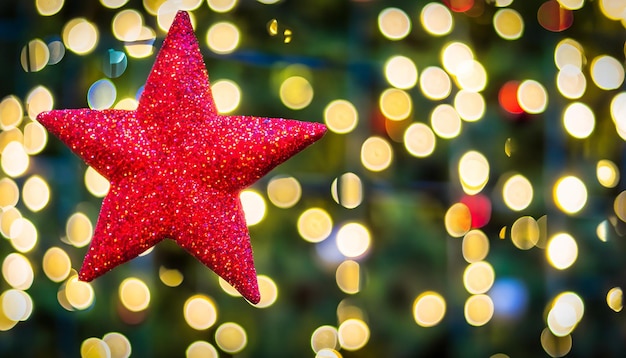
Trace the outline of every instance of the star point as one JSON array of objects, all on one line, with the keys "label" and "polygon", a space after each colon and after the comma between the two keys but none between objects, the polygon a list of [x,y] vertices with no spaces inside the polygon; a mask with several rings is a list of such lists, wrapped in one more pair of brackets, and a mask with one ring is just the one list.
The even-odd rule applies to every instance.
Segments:
[{"label": "star point", "polygon": [[90,281],[138,255],[166,238],[170,238],[227,281],[252,303],[258,303],[260,298],[249,235],[238,194],[277,166],[322,137],[327,129],[323,124],[273,118],[222,115],[217,112],[211,93],[207,71],[187,13],[181,11],[176,16],[150,73],[136,110],[113,110],[72,109],[43,112],[37,120],[87,163],[108,179],[111,184],[109,192],[104,199],[91,243],[79,274],[81,280]]}]

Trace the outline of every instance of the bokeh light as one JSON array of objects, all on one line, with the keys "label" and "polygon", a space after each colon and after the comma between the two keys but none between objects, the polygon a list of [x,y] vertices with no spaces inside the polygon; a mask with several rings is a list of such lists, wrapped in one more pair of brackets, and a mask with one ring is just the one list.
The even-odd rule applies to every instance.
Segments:
[{"label": "bokeh light", "polygon": [[485,112],[486,104],[483,96],[479,93],[466,90],[461,90],[455,95],[454,102],[454,107],[461,119],[470,122],[475,122],[482,118]]},{"label": "bokeh light", "polygon": [[361,148],[361,162],[365,168],[371,171],[376,172],[382,171],[388,168],[393,159],[393,151],[391,146],[386,140],[381,137],[374,136],[365,140]]},{"label": "bokeh light", "polygon": [[360,319],[348,319],[342,322],[338,328],[338,339],[342,348],[348,351],[355,351],[361,349],[368,343],[370,336],[370,331],[368,325]]},{"label": "bokeh light", "polygon": [[456,81],[460,88],[468,91],[477,92],[484,90],[487,84],[487,74],[486,70],[482,64],[473,59],[471,60],[467,60],[460,62],[456,69],[455,77]]},{"label": "bokeh light", "polygon": [[593,131],[595,127],[595,116],[590,107],[583,103],[579,102],[575,102],[568,105],[563,112],[563,123],[567,133],[576,138],[583,139],[588,137]]},{"label": "bokeh light", "polygon": [[226,114],[233,112],[237,109],[241,101],[241,90],[237,83],[233,81],[224,79],[216,81],[212,84],[211,89],[215,104],[219,113]]},{"label": "bokeh light", "polygon": [[492,300],[489,296],[482,294],[477,295],[473,295],[468,298],[465,303],[464,310],[464,315],[467,322],[468,323],[473,326],[482,326],[489,322],[493,316],[494,312],[494,305]]},{"label": "bokeh light", "polygon": [[608,292],[606,298],[607,305],[614,311],[616,312],[620,312],[623,308],[623,292],[621,288],[619,287],[612,287]]},{"label": "bokeh light", "polygon": [[494,14],[493,23],[496,33],[505,40],[516,40],[522,37],[524,29],[524,21],[521,15],[517,11],[507,8],[505,9],[500,9]]},{"label": "bokeh light", "polygon": [[36,0],[35,5],[38,13],[42,16],[51,16],[56,14],[63,8],[65,0]]},{"label": "bokeh light", "polygon": [[515,211],[520,211],[526,209],[532,201],[533,197],[533,188],[531,182],[524,176],[520,174],[514,174],[506,180],[502,188],[502,193],[504,202],[507,207]]},{"label": "bokeh light", "polygon": [[103,336],[102,341],[104,341],[109,348],[111,353],[111,358],[127,358],[131,356],[132,350],[131,344],[128,338],[122,334],[117,332],[109,332]]},{"label": "bokeh light", "polygon": [[104,357],[104,358],[111,357],[111,352],[109,347],[102,339],[91,337],[84,340],[81,345],[80,352],[81,358]]},{"label": "bokeh light", "polygon": [[387,118],[394,121],[398,121],[406,119],[411,113],[413,106],[411,98],[406,91],[392,88],[383,91],[379,99],[379,105],[382,113]]},{"label": "bokeh light", "polygon": [[144,58],[153,54],[154,48],[153,44],[156,38],[156,34],[154,30],[147,26],[142,26],[139,34],[136,40],[132,42],[126,42],[124,46],[128,56],[135,58]]},{"label": "bokeh light", "polygon": [[455,138],[460,134],[462,123],[459,115],[454,107],[448,104],[440,104],[432,110],[430,117],[431,126],[435,134],[442,138],[447,139]]},{"label": "bokeh light", "polygon": [[432,129],[427,125],[423,123],[412,123],[405,131],[403,141],[406,149],[413,156],[422,158],[430,155],[434,152],[436,144],[436,138]]},{"label": "bokeh light", "polygon": [[527,113],[534,114],[542,113],[546,109],[548,101],[548,96],[545,87],[539,82],[532,80],[523,80],[518,88],[517,96],[517,100],[521,108]]},{"label": "bokeh light", "polygon": [[424,29],[430,34],[436,36],[441,36],[449,34],[452,30],[454,25],[454,20],[448,8],[439,3],[431,2],[424,6],[420,14],[420,21]]},{"label": "bokeh light", "polygon": [[592,80],[600,89],[607,90],[611,90],[619,88],[623,84],[625,75],[623,64],[615,58],[607,55],[601,55],[593,59],[590,66],[590,72]]},{"label": "bokeh light", "polygon": [[619,169],[615,163],[610,160],[606,159],[602,159],[597,162],[596,169],[596,175],[599,183],[603,186],[607,188],[612,188],[616,186],[619,182],[620,178],[620,173]]},{"label": "bokeh light", "polygon": [[331,195],[335,202],[349,209],[353,209],[359,206],[363,200],[363,191],[361,179],[354,173],[349,172],[343,174],[332,182],[331,187]]},{"label": "bokeh light", "polygon": [[132,312],[139,312],[148,308],[151,298],[150,290],[145,282],[138,278],[132,277],[125,279],[120,283],[118,293],[120,301],[125,308]]},{"label": "bokeh light", "polygon": [[77,212],[70,216],[66,224],[66,235],[67,239],[70,243],[76,247],[83,247],[87,245],[91,240],[93,233],[93,226],[89,218],[83,213]]},{"label": "bokeh light", "polygon": [[315,353],[319,353],[323,350],[330,349],[334,350],[334,349],[338,348],[339,341],[338,340],[338,333],[337,328],[328,325],[324,325],[319,327],[315,329],[311,336],[311,345],[312,349]]},{"label": "bokeh light", "polygon": [[14,220],[11,226],[9,231],[10,235],[9,236],[11,240],[11,244],[15,250],[24,253],[30,252],[36,245],[38,240],[38,233],[37,229],[33,223],[29,220],[25,218],[19,218]]},{"label": "bokeh light", "polygon": [[1,152],[0,165],[5,174],[14,178],[19,177],[25,173],[29,167],[30,161],[28,154],[26,152],[22,143],[15,141],[10,141]]},{"label": "bokeh light", "polygon": [[565,98],[572,99],[578,99],[585,93],[587,86],[586,78],[581,69],[582,68],[569,64],[565,64],[557,74],[556,84],[559,91]]},{"label": "bokeh light", "polygon": [[469,195],[474,195],[481,191],[485,186],[489,179],[490,166],[488,161],[484,155],[480,152],[471,150],[467,152],[459,159],[458,170],[459,178],[465,193]]},{"label": "bokeh light", "polygon": [[408,89],[412,88],[416,85],[418,78],[418,71],[416,65],[410,58],[400,55],[396,55],[387,60],[384,66],[385,77],[390,85],[399,89]]},{"label": "bokeh light", "polygon": [[554,32],[561,32],[571,27],[574,21],[574,16],[572,11],[561,6],[557,0],[548,0],[540,6],[537,12],[537,19],[540,25],[547,30]]},{"label": "bokeh light", "polygon": [[212,25],[208,30],[206,36],[206,41],[209,49],[217,54],[228,54],[234,52],[239,45],[241,35],[238,27],[232,23],[228,22],[219,22]]},{"label": "bokeh light", "polygon": [[294,110],[299,110],[307,107],[312,101],[314,94],[313,88],[309,81],[305,78],[300,76],[292,76],[285,79],[280,86],[279,95],[282,103],[287,107]]},{"label": "bokeh light", "polygon": [[540,230],[539,225],[535,219],[529,216],[522,216],[515,221],[511,227],[511,240],[518,249],[527,250],[536,246],[540,238]]},{"label": "bokeh light", "polygon": [[461,203],[455,203],[448,209],[445,215],[444,220],[446,230],[449,235],[453,237],[462,237],[470,230],[471,226],[471,214],[469,208],[465,204]]},{"label": "bokeh light", "polygon": [[337,231],[336,240],[337,247],[343,256],[351,258],[357,258],[365,254],[370,249],[371,241],[371,235],[368,229],[363,224],[352,222],[344,225]]},{"label": "bokeh light", "polygon": [[35,120],[37,116],[42,112],[52,110],[54,101],[51,93],[46,87],[42,86],[37,86],[30,91],[27,95],[26,100],[26,105],[27,111],[29,118]]},{"label": "bokeh light", "polygon": [[237,0],[207,0],[207,3],[210,9],[216,12],[221,13],[225,13],[230,11],[234,9],[238,2]]},{"label": "bokeh light", "polygon": [[10,178],[2,178],[0,181],[0,207],[3,211],[13,207],[18,203],[19,197],[19,189],[16,183]]},{"label": "bokeh light", "polygon": [[432,291],[427,291],[422,293],[414,300],[413,307],[413,317],[417,324],[423,327],[433,327],[440,323],[444,317],[446,312],[446,301],[439,293]]},{"label": "bokeh light", "polygon": [[215,333],[215,340],[220,349],[229,354],[235,354],[242,351],[247,346],[247,335],[245,330],[239,324],[232,322],[226,322],[218,327]]},{"label": "bokeh light", "polygon": [[419,78],[420,88],[424,96],[432,100],[441,100],[447,98],[451,92],[452,86],[450,78],[444,70],[435,66],[430,66],[423,70]]},{"label": "bokeh light", "polygon": [[11,253],[6,255],[2,264],[2,274],[6,282],[12,287],[19,290],[26,290],[30,288],[34,279],[34,272],[31,264],[27,257],[17,253]]},{"label": "bokeh light", "polygon": [[22,191],[22,197],[26,207],[33,212],[37,212],[43,209],[48,204],[50,197],[50,189],[46,181],[41,176],[36,175],[28,178],[24,183]]},{"label": "bokeh light", "polygon": [[36,72],[40,71],[48,64],[50,57],[50,52],[47,44],[40,39],[36,39],[29,41],[29,43],[23,47],[21,53],[20,60],[22,67],[25,72]]},{"label": "bokeh light", "polygon": [[412,26],[411,21],[407,14],[401,9],[390,7],[381,11],[378,16],[378,27],[382,35],[388,39],[396,41],[405,38],[409,33]]},{"label": "bokeh light", "polygon": [[62,282],[68,277],[71,271],[71,261],[69,255],[62,249],[58,247],[50,247],[45,253],[43,257],[42,267],[45,274],[52,282]]},{"label": "bokeh light", "polygon": [[575,214],[583,209],[587,202],[587,190],[585,185],[582,180],[574,176],[566,176],[561,178],[555,183],[553,193],[554,203],[564,212],[568,214]]},{"label": "bokeh light", "polygon": [[472,263],[481,261],[485,259],[489,252],[490,247],[489,240],[484,232],[478,229],[474,229],[466,233],[463,238],[462,245],[462,253],[464,258],[468,263]]},{"label": "bokeh light", "polygon": [[261,194],[254,190],[250,189],[245,189],[247,190],[242,191],[239,196],[245,216],[246,224],[249,226],[257,225],[264,219],[267,209],[265,201]]},{"label": "bokeh light", "polygon": [[96,197],[101,198],[105,196],[108,192],[110,188],[110,184],[108,180],[91,167],[88,166],[85,172],[84,179],[85,185],[87,189],[90,193]]},{"label": "bokeh light", "polygon": [[284,209],[293,207],[300,199],[302,194],[302,189],[300,183],[296,178],[289,176],[275,176],[267,183],[267,194],[269,199],[272,204],[280,208],[284,208]]},{"label": "bokeh light", "polygon": [[346,294],[355,294],[359,292],[360,288],[360,266],[357,261],[349,260],[345,260],[338,266],[335,273],[337,286]]},{"label": "bokeh light", "polygon": [[572,340],[571,335],[567,335],[563,337],[556,336],[551,332],[549,328],[545,328],[542,332],[540,338],[541,344],[545,352],[552,357],[562,357],[567,355],[570,351],[572,347]]},{"label": "bokeh light", "polygon": [[90,283],[79,280],[77,275],[71,275],[65,283],[65,287],[64,291],[66,300],[74,309],[81,310],[85,310],[92,306],[95,300],[95,294],[92,286]]},{"label": "bokeh light", "polygon": [[46,145],[48,140],[48,136],[47,131],[42,125],[37,122],[28,122],[24,127],[24,137],[23,142],[24,149],[27,154],[32,155],[38,154],[44,149]]},{"label": "bokeh light", "polygon": [[261,300],[257,304],[253,305],[258,308],[266,308],[271,306],[277,301],[278,297],[278,289],[277,285],[273,279],[268,276],[264,275],[258,275],[257,277]]},{"label": "bokeh light", "polygon": [[143,17],[139,11],[132,9],[127,9],[121,11],[114,16],[112,23],[112,31],[114,36],[120,41],[129,42],[137,41],[141,33],[143,22]]},{"label": "bokeh light", "polygon": [[186,358],[218,358],[219,354],[216,348],[211,344],[205,341],[195,341],[190,344],[186,350],[185,355],[186,353]]},{"label": "bokeh light", "polygon": [[90,108],[99,110],[106,109],[110,108],[115,102],[117,95],[117,90],[114,84],[108,79],[100,79],[92,84],[89,89],[87,95],[87,102]]},{"label": "bokeh light", "polygon": [[184,305],[183,312],[185,320],[190,327],[196,330],[205,330],[213,326],[217,320],[217,308],[213,300],[209,297],[201,294],[197,294],[187,299]]},{"label": "bokeh light", "polygon": [[460,69],[460,65],[466,61],[473,60],[474,56],[472,49],[464,43],[460,42],[450,42],[443,47],[441,53],[441,61],[445,70],[452,75],[457,75]]},{"label": "bokeh light", "polygon": [[163,266],[159,267],[159,277],[162,283],[170,287],[177,287],[183,282],[184,278],[183,274],[179,270],[175,269],[168,269]]},{"label": "bokeh light", "polygon": [[581,297],[577,294],[573,292],[562,292],[554,298],[546,319],[548,327],[554,336],[562,337],[566,336],[572,333],[572,332],[583,317],[584,313],[584,303]]},{"label": "bokeh light", "polygon": [[495,280],[495,272],[492,266],[487,261],[479,261],[468,265],[465,270],[463,276],[463,281],[465,289],[472,294],[481,294],[487,292],[493,284]]},{"label": "bokeh light", "polygon": [[62,31],[63,42],[66,48],[80,55],[85,55],[93,51],[98,43],[99,37],[99,29],[92,23],[83,18],[76,18],[67,22]]},{"label": "bokeh light", "polygon": [[24,110],[21,101],[15,95],[10,95],[3,98],[0,102],[0,129],[6,131],[15,128],[21,124],[24,114]]},{"label": "bokeh light", "polygon": [[577,260],[578,254],[578,246],[575,239],[570,234],[564,233],[558,233],[551,237],[548,243],[546,254],[549,263],[555,268],[559,270],[563,270],[568,268]]},{"label": "bokeh light", "polygon": [[331,102],[327,105],[324,111],[324,121],[330,131],[340,134],[344,134],[349,133],[356,128],[358,121],[358,112],[352,103],[346,100],[339,99]]},{"label": "bokeh light", "polygon": [[297,223],[298,233],[307,241],[314,243],[320,242],[326,239],[332,231],[333,225],[332,219],[328,212],[320,208],[310,208],[303,212],[299,217]]},{"label": "bokeh light", "polygon": [[578,42],[570,38],[567,38],[562,40],[556,45],[554,53],[554,58],[555,64],[560,71],[567,65],[571,65],[579,69],[582,68],[584,59],[583,48]]}]

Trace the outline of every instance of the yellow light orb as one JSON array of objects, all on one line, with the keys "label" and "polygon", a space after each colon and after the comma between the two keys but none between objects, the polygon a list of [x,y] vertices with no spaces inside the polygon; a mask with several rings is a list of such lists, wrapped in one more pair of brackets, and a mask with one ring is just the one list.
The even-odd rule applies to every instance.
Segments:
[{"label": "yellow light orb", "polygon": [[26,105],[28,116],[31,120],[36,120],[36,117],[42,112],[52,110],[54,102],[51,92],[45,87],[41,86],[37,86],[31,90],[28,94],[26,98]]},{"label": "yellow light orb", "polygon": [[153,43],[156,37],[155,31],[151,28],[147,26],[142,26],[139,34],[137,38],[134,42],[125,43],[124,47],[128,55],[129,56],[135,58],[144,58],[149,56],[153,54],[154,48]]},{"label": "yellow light orb", "polygon": [[108,192],[110,188],[110,184],[109,181],[94,169],[91,167],[87,167],[84,177],[85,186],[90,193],[96,197],[100,198],[105,196]]},{"label": "yellow light orb", "polygon": [[464,191],[469,195],[473,195],[481,191],[487,183],[489,178],[490,166],[485,156],[479,152],[471,150],[467,152],[459,159],[458,170],[459,178]]},{"label": "yellow light orb", "polygon": [[515,174],[506,180],[503,186],[502,193],[504,202],[506,206],[515,211],[520,211],[526,209],[532,201],[533,197],[533,187],[529,180],[521,174]]},{"label": "yellow light orb", "polygon": [[24,116],[24,110],[22,106],[21,101],[15,95],[11,95],[3,98],[0,102],[0,129],[6,131],[15,128],[20,125]]},{"label": "yellow light orb", "polygon": [[238,0],[207,0],[207,3],[210,9],[216,12],[221,13],[225,13],[230,11],[234,9],[238,2]]},{"label": "yellow light orb", "polygon": [[102,340],[106,343],[109,348],[111,352],[111,358],[128,358],[132,352],[132,348],[130,342],[127,337],[117,332],[109,332],[103,336]]},{"label": "yellow light orb", "polygon": [[186,358],[218,358],[219,354],[216,348],[211,344],[205,341],[195,341],[189,345],[186,351]]},{"label": "yellow light orb", "polygon": [[454,25],[454,20],[450,11],[447,7],[442,4],[434,2],[431,2],[424,6],[420,14],[420,21],[424,29],[430,34],[436,36],[441,36],[449,34],[452,30]]},{"label": "yellow light orb", "polygon": [[190,327],[196,330],[205,330],[213,326],[217,320],[217,308],[213,300],[208,296],[197,294],[187,299],[184,305],[184,311],[183,311],[185,320]]},{"label": "yellow light orb", "polygon": [[238,27],[230,22],[218,22],[210,27],[207,32],[206,41],[210,50],[218,54],[228,54],[234,52],[239,45],[241,35]]},{"label": "yellow light orb", "polygon": [[77,247],[83,247],[87,245],[91,240],[93,233],[93,227],[88,217],[82,213],[78,212],[69,217],[66,226],[66,230],[67,240],[73,245]]},{"label": "yellow light orb", "polygon": [[508,40],[516,40],[522,37],[524,29],[524,22],[522,16],[515,10],[507,8],[498,10],[494,15],[493,19],[493,23],[496,33],[502,38]]},{"label": "yellow light orb", "polygon": [[128,42],[136,41],[140,36],[143,25],[143,17],[140,12],[133,9],[128,9],[119,12],[114,17],[112,23],[112,30],[113,34],[118,40]]},{"label": "yellow light orb", "polygon": [[65,286],[65,295],[68,303],[75,309],[84,310],[90,307],[93,303],[95,298],[95,294],[93,288],[90,283],[78,280],[78,275],[73,275],[66,281]]},{"label": "yellow light orb", "polygon": [[570,10],[577,10],[582,8],[585,2],[585,0],[558,0],[559,4],[564,8]]},{"label": "yellow light orb", "polygon": [[446,230],[450,236],[455,237],[462,237],[470,230],[471,226],[471,213],[469,209],[465,204],[461,203],[455,203],[448,209],[446,213],[444,218],[444,222]]},{"label": "yellow light orb", "polygon": [[336,282],[338,286],[344,293],[351,294],[355,294],[359,292],[360,288],[360,266],[357,261],[350,260],[346,260],[341,263],[337,268],[336,273]]},{"label": "yellow light orb", "polygon": [[273,279],[265,275],[258,275],[257,277],[261,300],[257,304],[253,305],[258,308],[266,308],[271,306],[275,303],[278,298],[278,288],[276,284]]},{"label": "yellow light orb", "polygon": [[413,307],[413,317],[417,324],[423,327],[433,327],[440,323],[444,317],[446,312],[446,303],[443,297],[439,293],[432,291],[427,291],[422,293],[414,300]]},{"label": "yellow light orb", "polygon": [[[620,172],[616,164],[610,160],[606,159],[601,159],[603,160],[599,160],[596,166],[596,175],[599,183],[603,186],[607,188],[613,188],[619,183],[620,177]],[[0,190],[1,193],[1,187]]]},{"label": "yellow light orb", "polygon": [[308,242],[316,243],[325,240],[331,233],[333,225],[332,219],[328,213],[328,212],[320,208],[310,208],[305,211],[299,216],[297,224],[299,234]]},{"label": "yellow light orb", "polygon": [[587,190],[585,184],[578,178],[574,176],[567,176],[559,179],[554,186],[553,197],[556,204],[562,211],[568,214],[575,214],[582,210],[587,201]]},{"label": "yellow light orb", "polygon": [[0,218],[2,212],[7,210],[15,206],[19,199],[19,189],[16,183],[10,178],[2,178],[0,181]]},{"label": "yellow light orb", "polygon": [[245,330],[238,324],[231,322],[227,322],[218,327],[215,334],[215,340],[220,349],[230,354],[234,354],[242,351],[247,344],[247,336]]},{"label": "yellow light orb", "polygon": [[356,174],[348,172],[335,179],[331,185],[331,195],[336,202],[346,208],[353,209],[359,206],[363,199],[362,181]]},{"label": "yellow light orb", "polygon": [[341,323],[338,329],[338,339],[342,348],[348,351],[355,351],[360,349],[368,343],[370,336],[370,330],[366,323],[358,319],[348,319]]},{"label": "yellow light orb", "polygon": [[606,90],[613,90],[619,88],[623,84],[625,76],[624,67],[622,63],[613,57],[606,55],[595,57],[591,62],[590,71],[593,82],[601,89]]},{"label": "yellow light orb", "polygon": [[280,86],[279,93],[280,98],[283,104],[287,107],[294,110],[299,110],[307,107],[312,101],[314,94],[313,88],[308,80],[300,76],[291,76],[284,80]]},{"label": "yellow light orb", "polygon": [[301,186],[299,182],[296,178],[289,176],[276,176],[269,181],[267,187],[267,194],[270,201],[276,206],[280,208],[291,208],[300,200],[302,192]]},{"label": "yellow light orb", "polygon": [[30,252],[34,248],[37,243],[38,238],[38,234],[37,229],[31,221],[25,218],[18,218],[12,222],[9,232],[10,234],[9,236],[11,240],[11,245],[18,251],[24,253]]},{"label": "yellow light orb", "polygon": [[416,85],[418,77],[418,73],[416,65],[410,58],[400,55],[396,55],[387,60],[384,66],[385,77],[389,83],[389,84],[398,89],[408,89],[412,88]]},{"label": "yellow light orb", "polygon": [[436,139],[433,130],[427,125],[423,123],[412,123],[405,131],[403,139],[406,150],[413,156],[422,158],[430,155],[434,152],[436,144]]},{"label": "yellow light orb", "polygon": [[474,229],[466,233],[463,238],[462,245],[462,253],[464,258],[468,263],[472,263],[482,261],[488,255],[490,246],[489,240],[484,232],[478,229]]},{"label": "yellow light orb", "polygon": [[80,349],[81,358],[111,358],[111,352],[109,347],[103,340],[93,337],[88,338],[82,342]]},{"label": "yellow light orb", "polygon": [[69,255],[62,249],[58,247],[52,247],[46,251],[43,257],[43,263],[42,267],[44,272],[49,279],[54,282],[61,282],[67,278],[71,270],[71,261]]},{"label": "yellow light orb", "polygon": [[359,223],[351,222],[353,223],[348,223],[342,226],[337,232],[336,242],[339,252],[346,257],[355,258],[362,256],[370,249],[371,241],[370,231],[363,225]]},{"label": "yellow light orb", "polygon": [[448,104],[439,104],[431,113],[430,120],[434,133],[438,135],[440,138],[449,139],[457,137],[461,131],[461,119],[455,108]]},{"label": "yellow light orb", "polygon": [[540,340],[541,340],[541,344],[546,353],[552,357],[561,357],[565,356],[570,352],[572,345],[572,340],[571,335],[569,335],[562,337],[555,336],[550,330],[549,328],[545,328],[542,332]]},{"label": "yellow light orb", "polygon": [[546,254],[549,263],[558,270],[563,270],[569,268],[576,260],[578,256],[578,247],[574,238],[570,235],[566,233],[558,233],[551,238],[548,243]]},{"label": "yellow light orb", "polygon": [[581,70],[583,63],[583,49],[581,45],[576,41],[572,39],[567,38],[559,42],[555,48],[554,56],[555,64],[560,71],[566,65],[572,65],[577,68]]},{"label": "yellow light orb", "polygon": [[22,197],[27,208],[34,212],[37,212],[41,210],[48,204],[50,197],[50,189],[47,183],[44,179],[39,176],[35,175],[28,178],[24,184],[22,191]]},{"label": "yellow light orb", "polygon": [[365,168],[371,171],[376,172],[382,171],[388,168],[393,159],[393,151],[391,145],[384,139],[380,137],[374,136],[365,140],[361,148],[361,162]]},{"label": "yellow light orb", "polygon": [[356,128],[358,121],[358,112],[352,103],[346,100],[339,99],[331,102],[327,105],[324,111],[324,121],[330,130],[335,133],[344,134],[352,132]]},{"label": "yellow light orb", "polygon": [[468,91],[477,92],[484,90],[487,84],[487,74],[483,65],[479,62],[473,59],[461,62],[458,66],[456,72],[456,80],[460,88]]},{"label": "yellow light orb", "polygon": [[492,300],[489,296],[482,294],[470,296],[465,302],[464,311],[465,318],[468,323],[473,326],[482,326],[489,322],[493,316],[494,310],[494,305]]},{"label": "yellow light orb", "polygon": [[436,66],[432,66],[424,69],[419,79],[420,88],[425,97],[432,100],[441,100],[447,98],[451,91],[452,87],[450,78],[444,70]]},{"label": "yellow light orb", "polygon": [[612,287],[608,292],[606,298],[607,305],[614,311],[616,312],[620,312],[623,308],[623,293],[621,288],[619,287]]},{"label": "yellow light orb", "polygon": [[97,27],[92,23],[82,18],[78,18],[68,21],[62,31],[63,42],[68,49],[80,55],[86,55],[94,50],[99,40],[99,32]]},{"label": "yellow light orb", "polygon": [[535,219],[529,216],[524,216],[517,219],[511,227],[511,239],[513,243],[518,249],[525,250],[531,249],[532,247],[536,246],[540,238],[540,229],[539,225]]},{"label": "yellow light orb", "polygon": [[151,296],[149,288],[144,281],[134,277],[130,277],[125,279],[120,283],[118,293],[120,301],[124,306],[127,309],[132,312],[139,312],[147,309],[150,303]]},{"label": "yellow light orb", "polygon": [[325,325],[319,327],[315,329],[311,336],[311,345],[312,349],[315,353],[319,353],[323,350],[333,350],[338,348],[338,332],[336,327]]},{"label": "yellow light orb", "polygon": [[405,38],[409,33],[412,27],[410,18],[408,16],[403,10],[391,7],[381,11],[378,16],[378,28],[383,36],[390,40],[396,41]]},{"label": "yellow light orb", "polygon": [[474,59],[474,54],[470,47],[464,43],[460,42],[451,42],[444,46],[441,52],[441,61],[443,64],[444,68],[449,74],[453,75],[457,75],[460,69],[460,65],[466,61]]},{"label": "yellow light orb", "polygon": [[571,99],[578,99],[585,93],[587,85],[586,77],[582,72],[581,68],[569,64],[565,64],[558,73],[556,82],[558,91],[566,98]]},{"label": "yellow light orb", "polygon": [[0,156],[0,165],[5,174],[13,178],[19,177],[25,173],[29,167],[30,159],[21,142],[11,141],[4,148]]},{"label": "yellow light orb", "polygon": [[30,288],[34,279],[34,273],[33,268],[27,257],[17,253],[9,253],[4,259],[2,265],[2,274],[6,282],[13,288],[21,290],[26,290]]},{"label": "yellow light orb", "polygon": [[411,113],[413,105],[411,98],[408,93],[399,89],[391,88],[384,91],[381,95],[379,101],[379,106],[381,111],[385,117],[393,121],[398,121],[406,119]]},{"label": "yellow light orb", "polygon": [[61,10],[64,5],[64,0],[36,0],[35,5],[39,14],[43,16],[51,16],[57,14]]},{"label": "yellow light orb", "polygon": [[47,131],[42,125],[37,122],[30,122],[25,125],[24,130],[24,143],[23,143],[25,152],[30,155],[34,155],[40,153],[45,147],[47,143],[48,136]]},{"label": "yellow light orb", "polygon": [[595,116],[590,107],[585,104],[578,102],[574,102],[567,106],[563,114],[563,123],[566,130],[570,135],[576,138],[581,139],[587,138],[593,132],[595,125]]},{"label": "yellow light orb", "polygon": [[535,114],[542,113],[547,107],[548,99],[546,90],[543,85],[536,81],[532,80],[525,80],[518,86],[517,99],[520,106],[526,113]]},{"label": "yellow light orb", "polygon": [[250,189],[246,189],[240,193],[240,198],[243,210],[245,215],[246,223],[249,227],[257,224],[261,222],[264,218],[266,213],[266,204],[264,199],[261,194],[254,190]]},{"label": "yellow light orb", "polygon": [[492,266],[487,261],[480,261],[478,262],[472,263],[466,267],[463,276],[463,280],[464,286],[469,293],[474,294],[481,294],[487,292],[492,286],[495,280],[495,272]]},{"label": "yellow light orb", "polygon": [[219,113],[224,114],[230,113],[237,109],[241,101],[241,90],[236,82],[229,80],[218,80],[212,84],[211,88],[215,104]]},{"label": "yellow light orb", "polygon": [[454,107],[461,119],[470,122],[474,122],[480,120],[484,115],[486,107],[485,101],[481,93],[464,90],[460,90],[455,96],[454,101]]},{"label": "yellow light orb", "polygon": [[29,43],[23,47],[21,53],[20,60],[22,67],[25,72],[36,72],[40,71],[49,63],[50,57],[50,52],[48,47],[46,43],[39,39],[30,40]]}]

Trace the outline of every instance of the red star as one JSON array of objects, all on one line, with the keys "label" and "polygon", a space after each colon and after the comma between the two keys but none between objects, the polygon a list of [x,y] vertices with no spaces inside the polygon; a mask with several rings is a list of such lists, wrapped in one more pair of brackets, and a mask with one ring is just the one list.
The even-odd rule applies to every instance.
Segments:
[{"label": "red star", "polygon": [[238,194],[281,163],[322,137],[326,130],[325,125],[292,120],[239,116],[218,115],[211,93],[207,71],[187,13],[179,12],[170,28],[150,74],[136,110],[103,110],[79,109],[55,110],[40,114],[37,120],[72,149],[76,154],[110,181],[110,191],[103,201],[93,238],[79,274],[81,280],[90,281],[119,265],[134,258],[166,237],[172,239],[232,285],[250,302],[257,304],[260,298],[249,235]]}]

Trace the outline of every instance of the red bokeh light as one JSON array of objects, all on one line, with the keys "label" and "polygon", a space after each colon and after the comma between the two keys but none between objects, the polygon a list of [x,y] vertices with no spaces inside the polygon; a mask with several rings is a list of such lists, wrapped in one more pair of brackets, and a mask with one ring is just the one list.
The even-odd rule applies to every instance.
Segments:
[{"label": "red bokeh light", "polygon": [[492,206],[489,198],[481,193],[476,195],[466,195],[459,201],[467,206],[471,214],[471,218],[472,222],[471,224],[472,228],[480,228],[486,225],[490,220],[491,216]]},{"label": "red bokeh light", "polygon": [[443,0],[444,4],[452,10],[452,11],[457,12],[464,12],[470,10],[474,5],[474,0]]},{"label": "red bokeh light", "polygon": [[500,89],[498,95],[498,99],[501,107],[508,112],[512,114],[520,114],[524,112],[519,103],[517,97],[517,93],[520,83],[517,81],[507,81]]},{"label": "red bokeh light", "polygon": [[537,13],[537,18],[540,25],[549,31],[558,32],[566,30],[572,25],[574,20],[573,11],[564,8],[555,0],[549,0],[540,6]]}]

